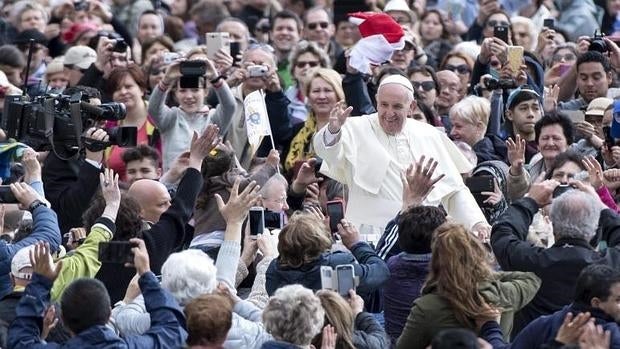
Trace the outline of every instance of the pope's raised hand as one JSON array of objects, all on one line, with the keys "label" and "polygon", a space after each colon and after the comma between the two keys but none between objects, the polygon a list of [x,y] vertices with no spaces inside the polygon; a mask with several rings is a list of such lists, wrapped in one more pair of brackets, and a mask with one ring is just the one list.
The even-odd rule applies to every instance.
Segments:
[{"label": "pope's raised hand", "polygon": [[335,134],[339,132],[342,126],[346,121],[346,120],[350,115],[354,107],[346,107],[346,103],[342,101],[338,102],[334,109],[330,112],[330,116],[329,120],[328,129],[330,133]]}]

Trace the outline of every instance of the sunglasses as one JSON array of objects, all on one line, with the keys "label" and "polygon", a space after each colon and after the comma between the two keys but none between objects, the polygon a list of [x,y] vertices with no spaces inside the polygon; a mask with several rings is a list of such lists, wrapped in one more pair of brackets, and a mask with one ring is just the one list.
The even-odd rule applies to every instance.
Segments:
[{"label": "sunglasses", "polygon": [[566,61],[572,61],[577,59],[576,55],[575,55],[572,53],[567,53],[563,55],[562,54],[558,54],[554,55],[552,59],[554,62],[558,62],[562,60],[563,59]]},{"label": "sunglasses", "polygon": [[443,68],[446,70],[452,71],[457,73],[463,75],[471,73],[471,69],[465,64],[460,64],[462,65],[447,65]]},{"label": "sunglasses", "polygon": [[297,61],[296,63],[296,67],[299,68],[303,68],[307,66],[312,67],[317,67],[319,64],[319,62],[315,61]]},{"label": "sunglasses", "polygon": [[509,27],[510,25],[511,24],[505,21],[504,21],[491,20],[487,22],[487,27],[493,28],[497,26]]},{"label": "sunglasses", "polygon": [[316,30],[319,25],[322,29],[328,29],[326,28],[330,25],[329,24],[328,22],[313,22],[315,23],[310,23],[308,24],[308,28],[311,30]]},{"label": "sunglasses", "polygon": [[412,82],[412,86],[414,87],[414,90],[418,90],[421,88],[423,89],[421,90],[428,92],[436,88],[435,82],[433,81],[426,81],[424,82]]}]

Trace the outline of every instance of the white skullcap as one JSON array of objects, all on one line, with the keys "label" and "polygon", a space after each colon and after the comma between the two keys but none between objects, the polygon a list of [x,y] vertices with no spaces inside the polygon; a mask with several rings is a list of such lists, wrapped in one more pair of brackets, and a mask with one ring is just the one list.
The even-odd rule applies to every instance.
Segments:
[{"label": "white skullcap", "polygon": [[393,75],[389,75],[383,78],[379,84],[379,88],[387,84],[397,84],[406,88],[409,92],[412,98],[414,94],[414,90],[410,80],[403,76],[399,74],[395,74]]}]

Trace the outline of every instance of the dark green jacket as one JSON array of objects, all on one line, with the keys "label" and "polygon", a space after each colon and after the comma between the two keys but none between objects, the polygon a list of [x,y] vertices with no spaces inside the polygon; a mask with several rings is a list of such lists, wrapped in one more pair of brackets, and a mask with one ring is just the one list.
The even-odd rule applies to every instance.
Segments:
[{"label": "dark green jacket", "polygon": [[[396,349],[425,349],[431,342],[435,335],[443,329],[452,328],[468,328],[475,331],[475,323],[473,319],[467,324],[461,324],[456,318],[449,302],[441,296],[436,295],[436,285],[428,285],[422,291],[422,296],[415,301],[397,345]],[[487,302],[502,309],[502,314],[500,324],[504,333],[507,338],[511,332],[514,313],[522,308],[532,300],[540,287],[541,281],[535,274],[526,272],[501,272],[493,274],[493,280],[480,283],[479,291]]]}]

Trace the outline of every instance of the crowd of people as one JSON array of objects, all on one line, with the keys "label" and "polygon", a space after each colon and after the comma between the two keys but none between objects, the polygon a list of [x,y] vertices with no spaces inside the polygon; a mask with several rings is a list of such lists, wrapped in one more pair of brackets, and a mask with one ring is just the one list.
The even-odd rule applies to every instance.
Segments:
[{"label": "crowd of people", "polygon": [[[149,348],[238,349],[309,348],[323,349],[446,348],[620,348],[620,75],[620,3],[611,0],[6,0],[0,5],[0,348]],[[265,121],[246,102],[258,91],[263,98]],[[255,141],[255,126],[263,122],[269,130]],[[134,131],[135,144],[125,145],[124,130]]]}]

